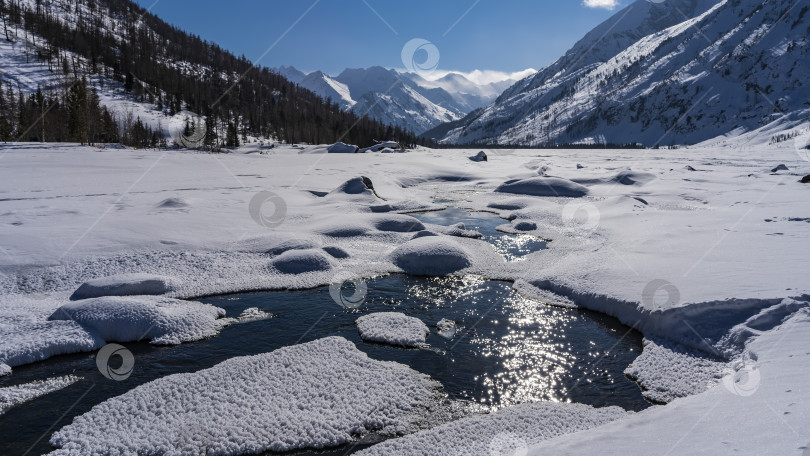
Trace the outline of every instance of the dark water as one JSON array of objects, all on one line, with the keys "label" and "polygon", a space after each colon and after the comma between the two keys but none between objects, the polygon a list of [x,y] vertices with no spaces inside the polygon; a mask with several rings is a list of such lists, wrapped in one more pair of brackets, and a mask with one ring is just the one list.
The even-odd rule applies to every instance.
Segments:
[{"label": "dark water", "polygon": [[439,225],[449,226],[459,223],[464,223],[466,229],[477,231],[483,235],[480,239],[490,243],[508,261],[518,260],[530,253],[547,248],[547,241],[529,234],[508,235],[497,230],[498,226],[510,223],[492,213],[482,212],[473,212],[458,208],[452,207],[439,211],[408,214],[424,222]]},{"label": "dark water", "polygon": [[[395,275],[367,280],[368,291],[361,306],[351,311],[336,304],[326,287],[303,291],[250,293],[206,298],[200,300],[226,309],[228,316],[237,316],[246,308],[257,307],[274,315],[271,319],[229,326],[218,337],[178,346],[161,347],[143,343],[124,344],[135,356],[134,372],[126,381],[110,381],[99,374],[92,354],[62,356],[32,365],[15,368],[13,375],[0,379],[0,387],[61,375],[74,374],[85,378],[71,386],[20,405],[0,416],[0,455],[43,454],[53,449],[48,443],[51,434],[100,402],[123,393],[143,383],[175,373],[197,371],[236,356],[256,354],[333,335],[344,336],[374,359],[397,361],[439,380],[450,399],[494,407],[539,400],[580,402],[597,406],[616,405],[634,411],[648,406],[637,385],[623,375],[623,371],[641,351],[641,335],[611,318],[595,313],[550,307],[515,294],[508,283],[472,278],[422,278]],[[421,319],[432,329],[425,349],[406,349],[366,343],[359,338],[354,321],[361,315],[380,311],[398,311]],[[493,216],[479,218],[470,213],[471,221],[455,218],[450,224],[462,221],[489,236],[507,237],[493,230],[502,221]],[[444,318],[456,322],[456,333],[446,337],[440,336],[435,323]],[[349,454],[369,444],[361,444],[319,453],[303,452],[299,454]],[[424,221],[428,217],[442,217],[441,213],[421,214]]]}]

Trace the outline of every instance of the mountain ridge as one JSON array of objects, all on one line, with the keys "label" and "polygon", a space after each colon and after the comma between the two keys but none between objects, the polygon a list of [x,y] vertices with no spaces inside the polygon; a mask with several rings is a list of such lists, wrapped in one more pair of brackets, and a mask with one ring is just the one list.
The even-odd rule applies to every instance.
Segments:
[{"label": "mountain ridge", "polygon": [[345,110],[350,110],[359,116],[367,115],[376,120],[420,133],[424,132],[445,122],[459,120],[472,111],[488,105],[504,90],[517,80],[511,78],[489,83],[477,83],[458,73],[450,72],[434,80],[428,80],[415,73],[403,72],[378,66],[363,68],[347,68],[336,76],[330,76],[318,71],[306,73],[290,66],[282,66],[273,70],[301,86],[335,102]]},{"label": "mountain ridge", "polygon": [[[568,143],[642,143],[648,146],[698,143],[739,129],[750,132],[780,118],[800,118],[809,107],[810,86],[806,72],[800,69],[810,67],[807,8],[787,0],[730,0],[715,2],[704,0],[668,0],[660,4],[639,0],[590,32],[558,61],[513,85],[473,120],[447,133],[441,140],[446,143],[463,144],[476,143],[542,145]],[[609,49],[602,38],[607,31],[633,43],[625,48],[617,45]]]}]

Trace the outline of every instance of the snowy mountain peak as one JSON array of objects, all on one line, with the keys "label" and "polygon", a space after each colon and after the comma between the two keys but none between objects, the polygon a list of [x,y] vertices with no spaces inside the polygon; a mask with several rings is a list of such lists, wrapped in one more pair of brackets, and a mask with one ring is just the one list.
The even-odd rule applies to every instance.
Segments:
[{"label": "snowy mountain peak", "polygon": [[336,76],[330,76],[320,71],[307,74],[288,66],[273,70],[307,89],[340,105],[343,110],[352,110],[357,114],[366,116],[419,133],[426,131],[445,122],[458,120],[473,110],[489,105],[507,87],[516,81],[511,79],[485,84],[475,83],[461,74],[451,72],[433,81],[427,80],[414,73],[403,73],[379,66],[346,69]]},{"label": "snowy mountain peak", "polygon": [[788,0],[743,0],[716,2],[709,0],[669,0],[663,4],[640,0],[624,9],[589,33],[557,62],[508,88],[493,104],[446,135],[443,140],[450,143],[488,143],[532,145],[570,143],[642,143],[650,146],[701,142],[731,132],[751,131],[775,122],[784,122],[787,129],[810,113],[810,45],[807,38],[810,22],[809,6],[802,8]]}]

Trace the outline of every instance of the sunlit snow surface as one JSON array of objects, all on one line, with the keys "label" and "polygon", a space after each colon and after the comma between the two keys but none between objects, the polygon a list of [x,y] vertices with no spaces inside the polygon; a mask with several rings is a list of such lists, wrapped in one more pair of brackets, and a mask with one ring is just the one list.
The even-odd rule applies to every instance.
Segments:
[{"label": "sunlit snow surface", "polygon": [[[616,425],[615,434],[635,445],[622,454],[649,454],[663,440],[688,453],[702,448],[731,449],[751,454],[796,452],[810,441],[803,433],[810,406],[799,392],[809,373],[800,341],[809,323],[802,316],[810,297],[806,274],[810,265],[807,216],[807,185],[799,182],[810,170],[806,154],[789,141],[767,147],[767,137],[733,146],[672,150],[542,150],[488,151],[489,162],[477,163],[467,159],[479,150],[419,150],[404,154],[322,154],[323,147],[284,146],[264,151],[251,145],[234,154],[211,155],[185,151],[106,150],[70,145],[13,144],[1,146],[0,189],[0,238],[4,240],[0,257],[0,326],[3,347],[22,347],[26,355],[9,362],[5,348],[0,361],[15,368],[5,381],[26,370],[25,364],[61,354],[96,350],[99,340],[76,323],[46,320],[83,281],[127,272],[176,277],[181,283],[168,297],[190,297],[262,289],[300,289],[401,271],[390,254],[420,233],[401,230],[402,213],[434,210],[449,206],[495,211],[503,220],[503,230],[550,239],[547,249],[511,262],[488,243],[460,229],[423,222],[425,230],[462,247],[471,264],[452,274],[514,281],[514,287],[527,296],[548,298],[612,315],[643,333],[657,347],[633,363],[632,374],[660,398],[674,398],[670,405],[639,413],[635,421]],[[503,183],[537,176],[554,177],[588,187],[587,197],[571,198],[494,193]],[[270,227],[250,211],[251,200],[269,191],[285,202],[281,223]],[[297,240],[304,259],[320,258],[319,267],[301,272],[276,267],[288,263],[278,247]],[[589,451],[611,449],[612,434],[588,432],[589,439],[560,440],[555,447],[569,452],[588,441]],[[687,356],[694,351],[725,360],[717,366],[731,370],[727,381],[705,371],[705,365],[667,352]],[[350,183],[364,175],[374,182],[374,192],[349,192]],[[742,384],[752,364],[759,369],[758,389]],[[635,439],[639,422],[656,442]],[[671,359],[684,368],[673,382]],[[182,208],[164,205],[170,197],[183,202]],[[616,179],[622,173],[654,179]],[[783,162],[789,171],[770,172]]]}]

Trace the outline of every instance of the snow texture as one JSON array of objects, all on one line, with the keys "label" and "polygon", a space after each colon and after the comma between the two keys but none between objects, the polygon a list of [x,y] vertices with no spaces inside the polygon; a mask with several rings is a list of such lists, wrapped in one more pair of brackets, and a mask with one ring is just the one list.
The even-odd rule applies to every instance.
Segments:
[{"label": "snow texture", "polygon": [[64,320],[76,322],[88,331],[107,342],[126,342],[149,340],[155,344],[177,344],[201,339],[217,335],[219,331],[230,320],[220,319],[226,315],[224,309],[205,304],[162,297],[141,296],[131,297],[100,297],[71,302],[60,307],[50,316],[48,320]]},{"label": "snow texture", "polygon": [[359,334],[364,341],[409,347],[419,347],[424,345],[426,339],[430,332],[428,328],[420,319],[396,312],[380,312],[362,316],[356,320]]},{"label": "snow texture", "polygon": [[[70,144],[5,144],[0,175],[0,232],[4,251],[0,260],[0,363],[14,367],[62,354],[96,350],[106,342],[96,333],[71,320],[48,320],[82,282],[130,272],[176,277],[182,282],[165,298],[184,298],[241,291],[299,289],[331,284],[339,274],[358,279],[405,271],[399,260],[413,260],[408,271],[432,275],[430,253],[448,250],[456,273],[510,281],[521,294],[554,305],[585,308],[616,317],[656,344],[631,367],[649,394],[671,402],[642,425],[646,435],[661,435],[671,446],[690,431],[679,423],[696,423],[701,439],[683,438],[677,450],[697,450],[700,443],[719,451],[711,435],[746,443],[755,454],[790,453],[805,444],[763,404],[771,404],[795,430],[810,413],[809,401],[792,398],[810,373],[792,334],[780,328],[792,320],[791,330],[803,335],[806,322],[794,320],[810,303],[806,272],[810,267],[806,188],[799,178],[810,173],[810,164],[792,142],[768,143],[773,132],[723,139],[712,145],[672,150],[489,150],[486,167],[467,158],[480,150],[434,150],[417,148],[404,155],[362,154],[303,154],[294,146],[280,145],[269,155],[255,154],[251,145],[217,157],[184,151],[104,150]],[[439,209],[446,205],[493,212],[514,224],[536,223],[536,234],[552,240],[547,249],[507,263],[486,241],[444,235],[439,227],[424,224],[427,231],[441,234],[410,239],[423,232],[381,231],[378,216]],[[764,377],[756,399],[744,407],[724,403],[715,410],[716,386],[694,396],[714,373],[704,369],[700,353],[733,369],[740,356],[758,346],[759,362],[778,364],[783,376]],[[571,181],[582,180],[589,194],[577,199],[518,195],[493,191],[506,180],[535,178],[540,171]],[[302,247],[285,252],[318,252],[329,259],[332,269],[298,274],[282,273],[269,264],[285,253],[270,250],[285,243]],[[259,188],[275,192],[287,202],[284,224],[270,228],[257,224],[246,209]],[[156,209],[156,205],[174,196],[193,203],[193,211]],[[650,454],[653,449],[635,440],[640,433],[629,429],[621,442],[637,442],[625,454]],[[655,179],[625,185],[615,178],[624,171],[654,174]],[[587,452],[608,449],[610,437],[600,434]],[[725,407],[751,422],[729,426]],[[346,258],[333,258],[321,246],[338,247],[350,255]],[[773,175],[770,170],[781,162],[790,169]],[[384,201],[377,197],[359,176],[366,176]],[[756,441],[767,428],[770,445]],[[359,193],[345,192],[354,185]]]},{"label": "snow texture", "polygon": [[506,182],[495,189],[496,192],[518,194],[534,196],[557,197],[581,197],[588,194],[588,188],[569,180],[553,177],[533,177],[533,178],[511,181]]},{"label": "snow texture", "polygon": [[108,296],[151,295],[162,295],[175,290],[180,282],[177,278],[148,274],[131,273],[105,277],[90,280],[84,283],[72,294],[70,299],[74,300]]},{"label": "snow texture", "polygon": [[449,238],[440,236],[428,236],[414,239],[399,247],[391,253],[391,257],[394,263],[408,274],[429,276],[446,275],[459,271],[471,265],[471,256],[463,247]]},{"label": "snow texture", "polygon": [[524,404],[506,408],[492,414],[472,416],[397,439],[389,440],[357,453],[358,456],[406,455],[411,456],[453,455],[464,456],[525,455],[528,446],[563,435],[591,429],[606,423],[632,415],[618,407],[596,408],[580,404],[556,403],[542,402],[540,403]]},{"label": "snow texture", "polygon": [[350,153],[352,154],[358,152],[358,147],[354,145],[351,145],[340,142],[331,145],[328,149],[328,153]]},{"label": "snow texture", "polygon": [[712,356],[704,352],[661,339],[651,339],[645,338],[643,353],[625,370],[625,374],[638,381],[643,390],[644,397],[655,403],[668,403],[679,397],[684,397],[700,393],[704,391],[720,381],[726,362],[720,358]]},{"label": "snow texture", "polygon": [[169,455],[212,454],[229,455],[327,448],[350,442],[357,436],[373,431],[402,431],[419,420],[425,419],[425,413],[436,401],[438,384],[426,376],[398,363],[372,360],[348,341],[339,337],[330,337],[257,355],[233,358],[200,372],[170,375],[137,387],[119,396],[106,400],[55,433],[49,441],[58,448],[52,455],[123,454],[162,454]]},{"label": "snow texture", "polygon": [[38,380],[25,384],[0,388],[0,414],[4,413],[10,409],[18,405],[36,398],[67,387],[82,379],[73,375],[66,375],[66,376],[50,378],[43,380]]},{"label": "snow texture", "polygon": [[291,250],[285,252],[273,259],[270,263],[272,267],[281,272],[287,274],[299,274],[309,272],[329,271],[332,267],[332,262],[328,256],[321,251],[313,250]]}]

